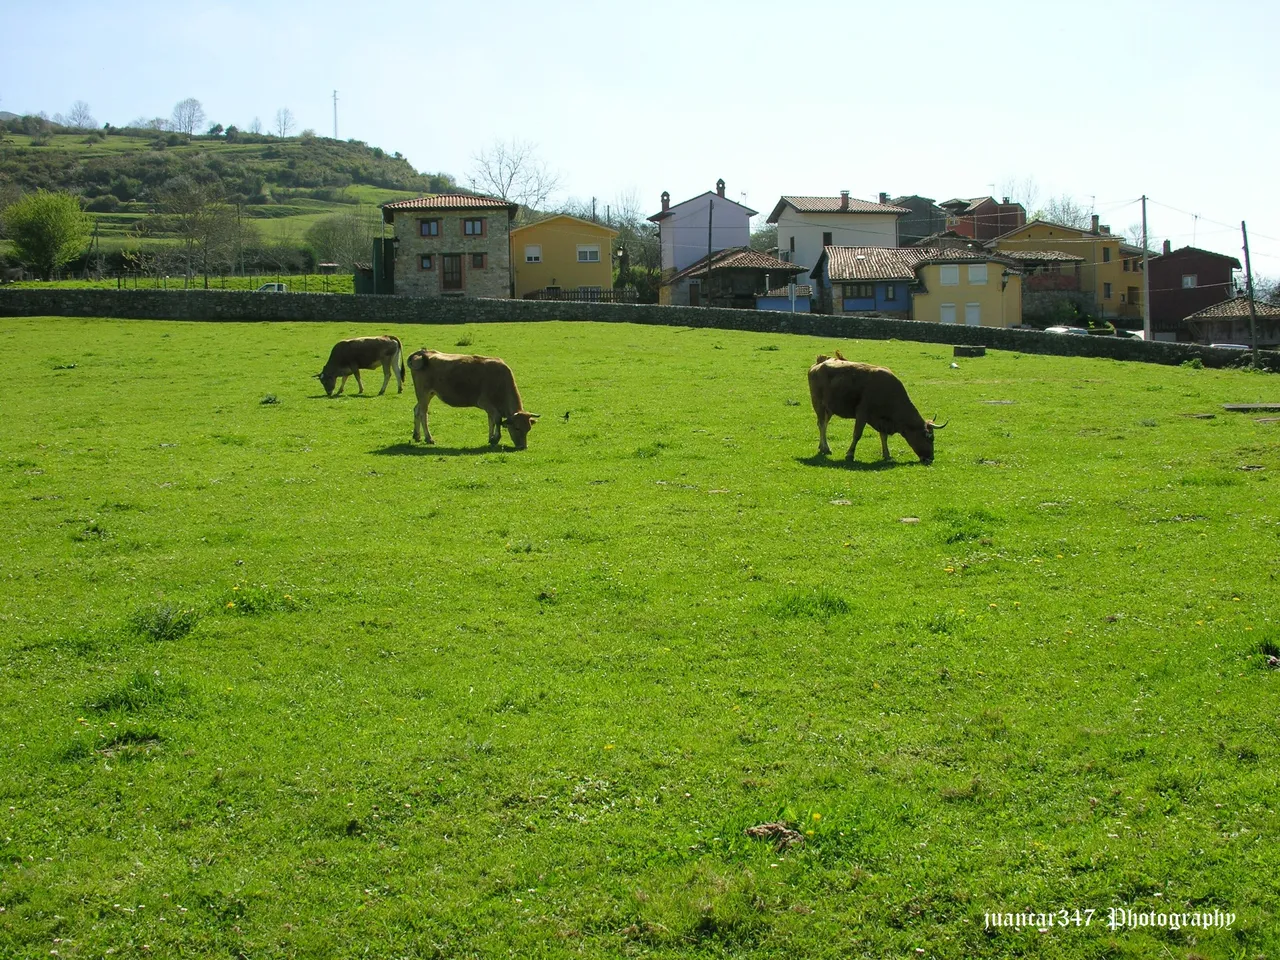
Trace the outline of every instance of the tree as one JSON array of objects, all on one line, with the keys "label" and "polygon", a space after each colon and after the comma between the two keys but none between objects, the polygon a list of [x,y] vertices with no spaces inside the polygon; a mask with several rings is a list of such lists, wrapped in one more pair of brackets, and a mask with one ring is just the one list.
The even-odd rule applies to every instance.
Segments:
[{"label": "tree", "polygon": [[1029,215],[1029,219],[1040,219],[1084,230],[1091,229],[1092,209],[1087,209],[1067,193],[1057,197],[1052,197],[1039,209],[1033,215]]},{"label": "tree", "polygon": [[252,134],[259,135],[262,133],[263,127],[260,119],[255,116],[249,126],[248,131]]},{"label": "tree", "polygon": [[203,108],[199,101],[193,98],[186,98],[174,106],[172,127],[175,131],[192,135],[198,127],[204,124],[206,118]]},{"label": "tree", "polygon": [[224,131],[223,125],[215,123],[207,130],[207,135],[216,137],[222,135]]},{"label": "tree", "polygon": [[159,193],[161,205],[165,215],[165,226],[178,236],[185,276],[189,282],[196,272],[203,272],[207,276],[211,268],[225,263],[229,257],[225,250],[234,244],[235,211],[223,203],[223,190],[220,180],[201,180],[189,175],[182,175],[166,181]]},{"label": "tree", "polygon": [[83,252],[87,246],[91,235],[91,220],[82,210],[78,198],[67,192],[52,193],[40,190],[19,200],[4,211],[5,228],[17,259],[31,266],[47,281],[56,270]]},{"label": "tree", "polygon": [[472,187],[482,192],[520,205],[523,211],[542,207],[559,185],[559,177],[550,171],[536,155],[534,144],[513,140],[508,143],[497,141],[488,149],[473,157]]},{"label": "tree", "polygon": [[96,127],[97,123],[91,112],[88,104],[82,100],[77,100],[72,106],[67,118],[71,126],[82,129],[88,129]]},{"label": "tree", "polygon": [[778,229],[776,224],[765,224],[750,234],[750,246],[754,250],[766,253],[776,253],[778,242]]},{"label": "tree", "polygon": [[367,261],[370,257],[374,239],[380,234],[381,218],[378,209],[365,206],[346,212],[331,214],[321,218],[306,232],[305,239],[315,255],[317,262],[339,263],[343,269],[350,269],[356,261]]},{"label": "tree", "polygon": [[283,138],[287,137],[293,128],[295,123],[294,117],[291,111],[288,107],[282,107],[276,111],[275,122],[275,128],[279,137]]}]

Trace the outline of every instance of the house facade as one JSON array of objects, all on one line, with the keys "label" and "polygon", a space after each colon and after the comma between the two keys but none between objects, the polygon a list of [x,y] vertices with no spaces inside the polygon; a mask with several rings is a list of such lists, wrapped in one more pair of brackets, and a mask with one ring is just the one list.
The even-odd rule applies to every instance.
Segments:
[{"label": "house facade", "polygon": [[1141,321],[1143,280],[1141,250],[1123,242],[1119,236],[1112,235],[1109,227],[1099,224],[1095,214],[1090,228],[1079,228],[1043,220],[1033,220],[988,242],[987,246],[995,252],[1016,260],[1027,251],[1054,251],[1082,258],[1079,264],[1079,290],[1088,296],[1094,318],[1130,322]]},{"label": "house facade", "polygon": [[577,291],[584,294],[598,293],[612,289],[612,242],[619,232],[607,226],[567,215],[557,215],[511,230],[510,235],[514,296],[520,298],[541,291],[554,295],[562,291]]},{"label": "house facade", "polygon": [[909,246],[919,244],[927,238],[947,231],[947,214],[933,199],[916,195],[896,196],[889,202],[893,205],[905,208],[908,212],[899,217],[897,222],[899,246]]},{"label": "house facade", "polygon": [[661,262],[664,278],[669,278],[710,253],[731,248],[748,246],[750,241],[750,218],[758,212],[725,197],[725,180],[719,179],[714,193],[709,192],[672,206],[668,191],[661,194],[662,210],[646,219],[658,225],[661,250]]},{"label": "house facade", "polygon": [[1189,246],[1175,250],[1166,240],[1164,252],[1148,261],[1151,323],[1153,332],[1163,339],[1187,339],[1193,335],[1183,321],[1193,314],[1234,298],[1237,290],[1236,273],[1242,267],[1237,258]]},{"label": "house facade", "polygon": [[1020,203],[1011,203],[1007,196],[1000,202],[989,196],[968,199],[954,198],[938,205],[945,211],[946,219],[945,229],[954,231],[964,236],[983,241],[990,240],[1016,229],[1026,224],[1026,211]]},{"label": "house facade", "polygon": [[508,298],[511,290],[510,225],[518,210],[518,205],[498,198],[461,194],[442,194],[383,204],[383,221],[393,229],[395,294],[423,297],[458,296]]},{"label": "house facade", "polygon": [[851,198],[848,191],[842,191],[838,197],[815,197],[781,196],[766,221],[778,227],[778,254],[780,258],[809,270],[815,267],[826,246],[857,246],[898,247],[898,217],[911,212],[906,208],[882,202],[872,202]]},{"label": "house facade", "polygon": [[906,248],[826,247],[810,276],[819,288],[819,303],[824,313],[853,316],[871,314],[895,316],[919,321],[999,327],[1018,326],[1021,322],[1021,275],[1015,263],[984,250],[961,250],[956,248],[915,246]]}]

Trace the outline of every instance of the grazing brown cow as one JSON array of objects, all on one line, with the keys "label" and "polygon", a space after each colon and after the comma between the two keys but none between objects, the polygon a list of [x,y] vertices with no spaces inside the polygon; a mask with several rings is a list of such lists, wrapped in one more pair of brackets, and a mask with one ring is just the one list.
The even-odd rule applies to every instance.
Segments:
[{"label": "grazing brown cow", "polygon": [[[316,375],[321,382],[329,396],[342,394],[348,376],[354,375],[362,395],[363,389],[359,370],[364,369],[376,369],[380,364],[384,372],[384,382],[378,396],[384,394],[393,372],[397,380],[398,392],[402,392],[405,372],[401,351],[401,343],[395,336],[383,336],[354,338],[340,341],[334,346],[322,372]],[[335,395],[333,388],[339,376],[343,379]]]},{"label": "grazing brown cow", "polygon": [[425,349],[412,353],[408,361],[417,399],[414,414],[413,440],[424,436],[427,443],[434,443],[428,424],[428,407],[432,398],[437,396],[448,405],[456,407],[478,407],[489,415],[489,444],[495,447],[500,443],[501,427],[506,426],[516,450],[526,449],[528,433],[539,415],[524,411],[511,369],[499,358],[444,353]]},{"label": "grazing brown cow", "polygon": [[812,405],[817,416],[820,438],[818,454],[830,454],[826,433],[828,422],[832,416],[855,419],[852,443],[846,455],[847,460],[854,460],[856,446],[867,424],[880,433],[883,459],[890,459],[887,437],[895,433],[901,434],[924,465],[931,464],[934,454],[934,431],[946,426],[923,418],[912,403],[899,379],[887,368],[844,360],[838,352],[835,359],[820,354],[808,373]]}]

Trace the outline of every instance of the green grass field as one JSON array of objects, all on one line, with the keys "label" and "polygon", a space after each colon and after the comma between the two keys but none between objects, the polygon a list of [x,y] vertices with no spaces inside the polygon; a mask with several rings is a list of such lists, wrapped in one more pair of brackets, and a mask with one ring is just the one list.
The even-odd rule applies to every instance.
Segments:
[{"label": "green grass field", "polygon": [[[11,361],[0,385],[0,678],[0,956],[121,957],[1259,957],[1277,953],[1277,683],[1276,577],[1280,572],[1277,424],[1222,411],[1223,402],[1276,401],[1279,381],[1267,375],[1000,353],[957,363],[941,346],[572,322],[366,329],[320,324],[199,324],[43,318],[0,321],[0,345]],[[327,399],[313,376],[338,338],[390,331],[406,344],[503,356],[515,371],[527,408],[543,415],[524,452],[486,447],[484,414],[432,404],[433,447],[410,444],[412,388]],[[820,459],[805,374],[815,355],[835,349],[895,368],[924,414],[951,418],[926,469],[895,436],[889,465],[868,434],[852,467],[841,459],[853,425],[833,422],[833,459]],[[1230,928],[1107,925],[1114,910],[1233,914]],[[782,851],[746,828],[782,820],[804,840]],[[986,913],[1057,913],[1020,929],[985,927]]]}]

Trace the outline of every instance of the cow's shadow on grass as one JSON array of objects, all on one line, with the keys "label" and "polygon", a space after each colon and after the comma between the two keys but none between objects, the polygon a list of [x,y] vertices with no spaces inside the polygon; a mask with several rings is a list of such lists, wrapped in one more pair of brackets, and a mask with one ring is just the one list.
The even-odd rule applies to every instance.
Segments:
[{"label": "cow's shadow on grass", "polygon": [[873,461],[860,460],[848,461],[842,455],[828,456],[816,454],[808,457],[797,457],[795,461],[805,466],[833,468],[849,471],[870,472],[924,466],[917,460],[887,460],[877,459]]},{"label": "cow's shadow on grass", "polygon": [[514,452],[514,448],[492,447],[486,445],[478,447],[457,448],[411,442],[405,441],[369,451],[374,455],[389,456],[433,456],[452,457]]}]

